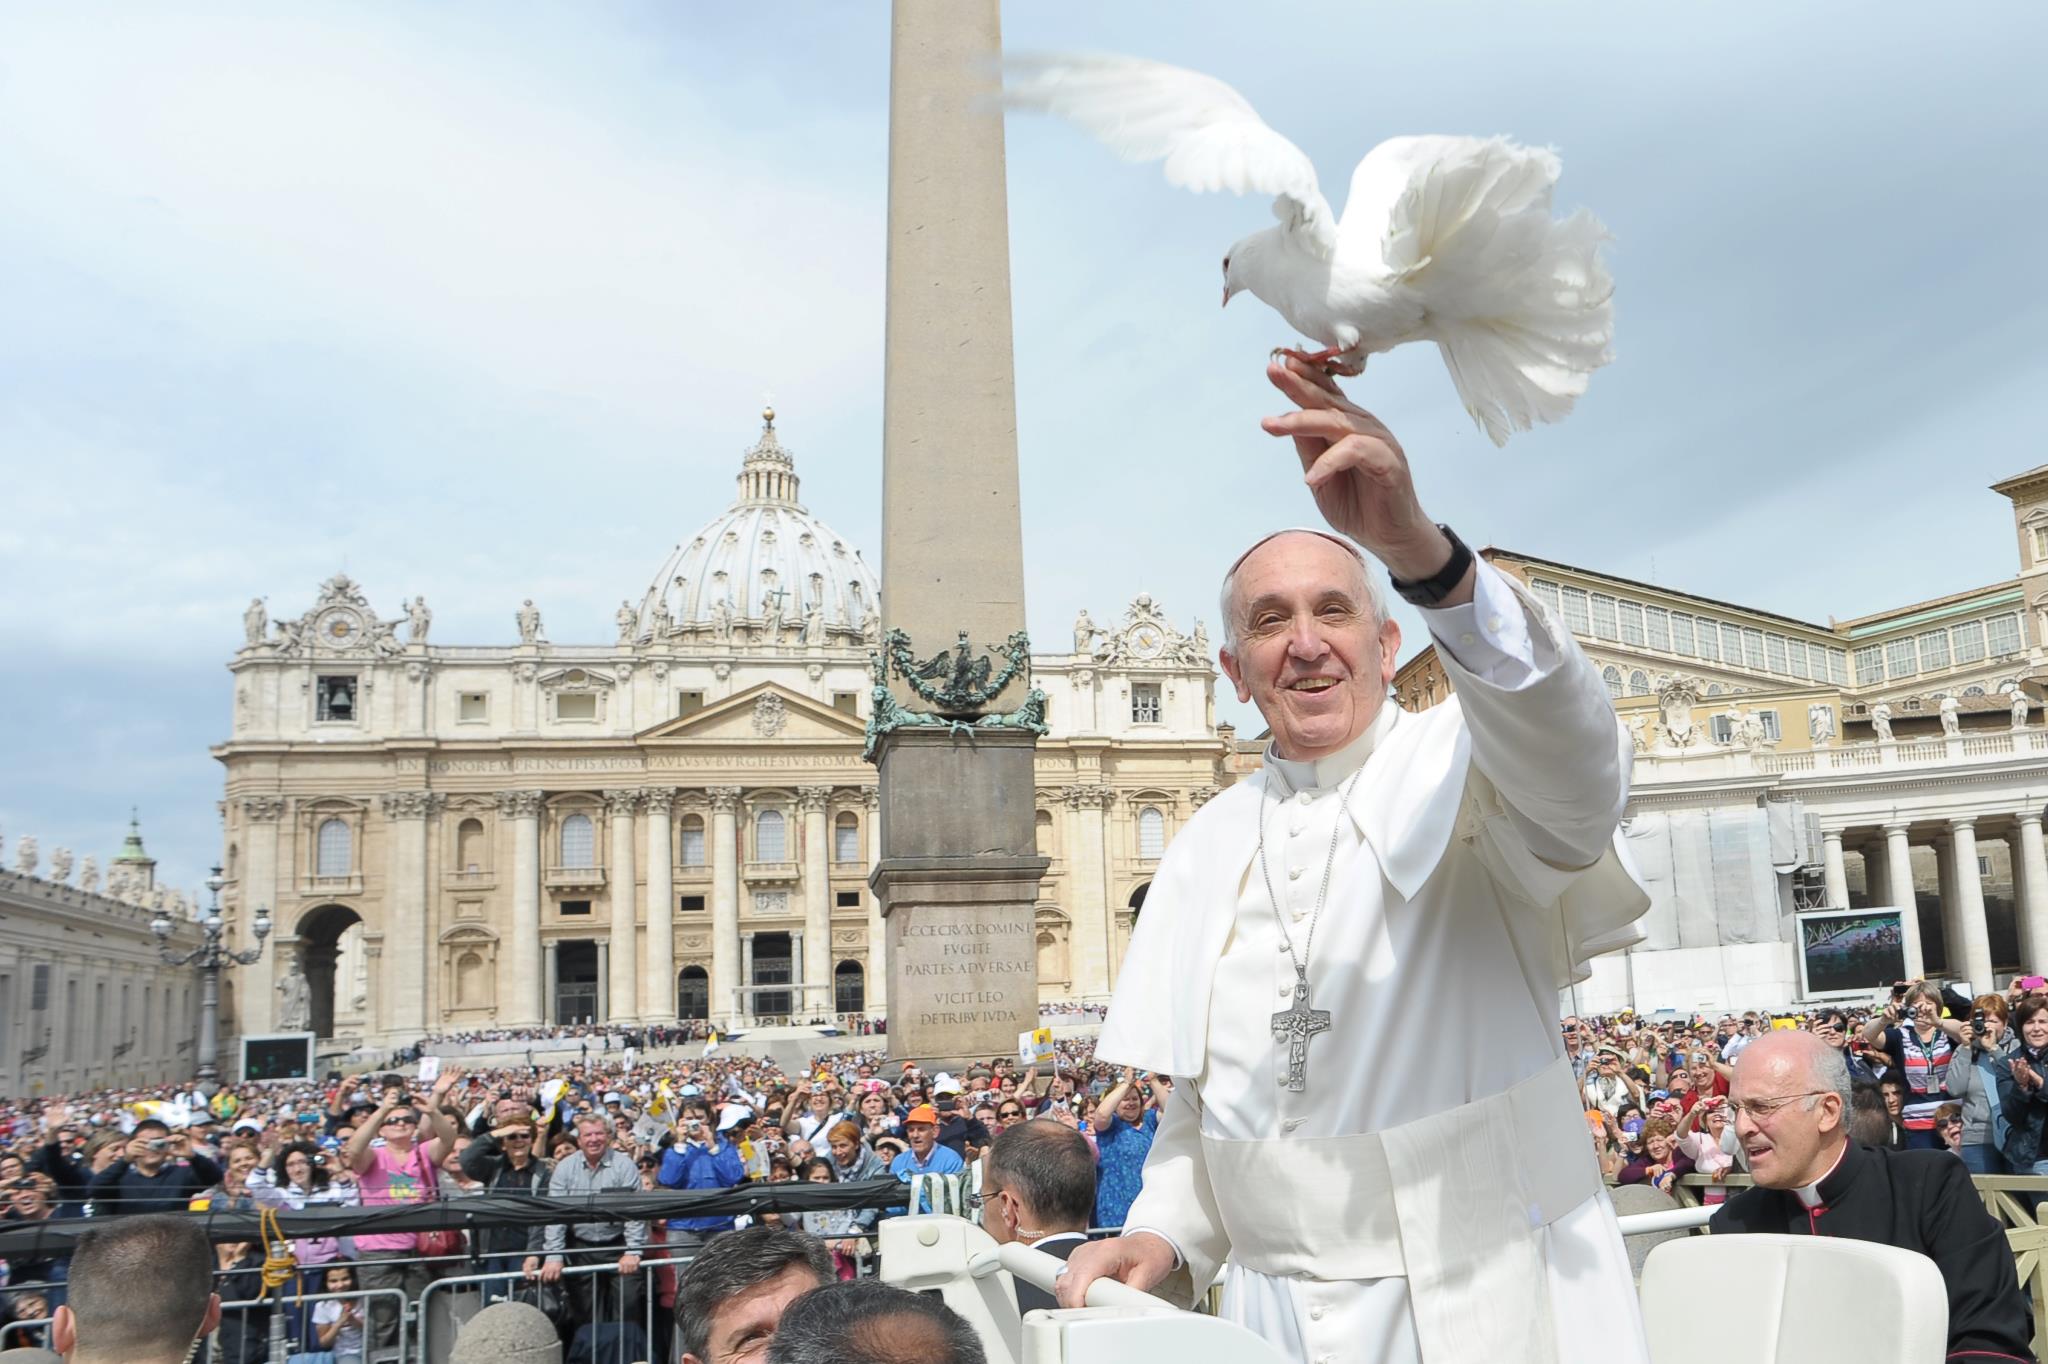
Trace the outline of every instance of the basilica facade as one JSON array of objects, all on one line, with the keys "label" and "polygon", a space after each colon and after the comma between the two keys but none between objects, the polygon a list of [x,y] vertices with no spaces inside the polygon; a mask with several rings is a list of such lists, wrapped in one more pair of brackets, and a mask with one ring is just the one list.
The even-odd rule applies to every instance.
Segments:
[{"label": "basilica facade", "polygon": [[[533,600],[508,613],[512,642],[448,645],[432,637],[432,610],[418,597],[387,617],[354,580],[336,575],[296,614],[273,619],[264,601],[251,601],[233,673],[232,736],[213,750],[225,769],[225,904],[242,932],[259,904],[276,920],[275,951],[238,979],[233,1021],[243,1033],[305,1025],[328,1037],[405,1042],[421,1035],[552,1023],[705,1020],[718,1025],[886,1012],[884,936],[867,877],[876,860],[876,771],[863,760],[881,587],[861,552],[801,504],[796,466],[769,413],[742,461],[735,501],[669,553],[645,589],[621,602],[604,643],[556,643]],[[1185,635],[1149,596],[1098,625],[1084,609],[1061,649],[1033,653],[1033,682],[1047,694],[1049,732],[1036,751],[1038,851],[1051,860],[1036,913],[1040,991],[1046,1001],[1105,997],[1159,857],[1178,827],[1234,776],[1234,735],[1215,722],[1211,647],[1199,620]]]}]

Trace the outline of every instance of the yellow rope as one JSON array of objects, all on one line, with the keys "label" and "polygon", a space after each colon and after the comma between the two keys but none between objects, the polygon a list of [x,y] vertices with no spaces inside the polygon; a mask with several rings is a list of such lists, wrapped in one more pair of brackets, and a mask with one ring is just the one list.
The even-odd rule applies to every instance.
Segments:
[{"label": "yellow rope", "polygon": [[264,1243],[265,1258],[261,1268],[264,1298],[292,1282],[298,1267],[291,1243],[284,1235],[275,1208],[266,1207],[261,1210],[259,1221],[259,1233]]}]

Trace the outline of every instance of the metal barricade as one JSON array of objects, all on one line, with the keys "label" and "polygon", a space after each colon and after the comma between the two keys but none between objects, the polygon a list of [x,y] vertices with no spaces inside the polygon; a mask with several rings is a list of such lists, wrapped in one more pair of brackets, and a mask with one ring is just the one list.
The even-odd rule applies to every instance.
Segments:
[{"label": "metal barricade", "polygon": [[[242,1313],[238,1331],[245,1333],[250,1329],[250,1316],[266,1311],[263,1326],[268,1364],[284,1364],[294,1355],[321,1352],[316,1336],[310,1336],[311,1307],[325,1301],[351,1301],[363,1303],[364,1364],[400,1364],[409,1359],[409,1309],[402,1288],[356,1289],[342,1293],[297,1293],[282,1289],[269,1297],[221,1303],[222,1328],[206,1336],[199,1358],[206,1364],[218,1364],[223,1330],[229,1326],[232,1314]],[[394,1350],[380,1353],[369,1340],[369,1300],[382,1297],[396,1299],[398,1337]],[[309,1327],[308,1336],[295,1338],[287,1326],[288,1315],[303,1311]]]},{"label": "metal barricade", "polygon": [[[494,1284],[523,1288],[536,1282],[522,1270],[445,1277],[429,1283],[414,1306],[418,1343],[412,1364],[444,1364],[453,1343],[454,1330],[442,1334],[445,1325],[459,1330],[461,1309],[452,1304],[442,1310],[440,1320],[435,1316],[437,1302],[469,1289],[478,1289],[479,1307],[515,1295],[509,1291],[494,1299],[486,1286]],[[658,1271],[665,1267],[684,1269],[695,1256],[643,1259],[637,1273],[642,1281],[642,1330],[649,1354],[660,1355],[655,1343]],[[617,1266],[612,1261],[565,1265],[561,1278],[617,1276]],[[637,1364],[624,1356],[624,1338],[619,1339],[620,1358],[615,1361],[600,1360],[598,1364]],[[625,1246],[601,1248],[607,1253],[625,1254]],[[597,1285],[593,1286],[593,1319],[597,1317]]]},{"label": "metal barricade", "polygon": [[20,1347],[39,1346],[49,1348],[42,1339],[38,1339],[36,1333],[46,1331],[51,1324],[51,1318],[10,1321],[0,1328],[0,1350]]}]

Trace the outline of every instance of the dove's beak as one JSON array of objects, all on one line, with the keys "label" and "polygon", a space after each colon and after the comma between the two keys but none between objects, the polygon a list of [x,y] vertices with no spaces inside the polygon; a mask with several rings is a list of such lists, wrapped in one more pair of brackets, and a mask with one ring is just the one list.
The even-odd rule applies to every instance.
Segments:
[{"label": "dove's beak", "polygon": [[1221,306],[1226,308],[1232,297],[1232,292],[1227,284],[1223,291]]}]

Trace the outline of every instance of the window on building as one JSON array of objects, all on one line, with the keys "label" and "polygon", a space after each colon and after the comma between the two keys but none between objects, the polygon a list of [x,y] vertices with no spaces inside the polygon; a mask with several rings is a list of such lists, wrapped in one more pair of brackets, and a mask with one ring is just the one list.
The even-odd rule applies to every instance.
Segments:
[{"label": "window on building", "polygon": [[1162,719],[1161,685],[1157,683],[1133,683],[1131,697],[1131,719],[1133,724],[1159,724]]},{"label": "window on building", "polygon": [[1709,685],[1706,692],[1707,697],[1718,697],[1722,695],[1724,690],[1721,684],[1717,682]]},{"label": "window on building", "polygon": [[557,693],[555,698],[556,718],[562,721],[588,721],[597,719],[597,694],[590,692]]},{"label": "window on building", "polygon": [[1673,613],[1670,618],[1672,651],[1683,656],[1692,656],[1695,652],[1694,620],[1689,614]]},{"label": "window on building", "polygon": [[1769,741],[1776,742],[1782,738],[1779,713],[1776,709],[1760,709],[1755,712],[1760,722],[1764,736]]},{"label": "window on building", "polygon": [[1846,650],[1837,648],[1827,649],[1827,680],[1838,685],[1847,685],[1848,678]]},{"label": "window on building", "polygon": [[2019,616],[2015,612],[1988,618],[1984,623],[1986,628],[1988,649],[1993,658],[2018,653],[2022,648]]},{"label": "window on building", "polygon": [[1917,639],[1921,671],[1932,671],[1946,669],[1950,663],[1949,635],[1946,627],[1923,633]]},{"label": "window on building", "polygon": [[2048,562],[2048,526],[2035,526],[2031,533],[2034,560],[2038,563]]},{"label": "window on building", "polygon": [[1554,618],[1562,619],[1560,588],[1556,582],[1539,578],[1531,580],[1531,593],[1545,606]]},{"label": "window on building", "polygon": [[1619,604],[1618,612],[1621,637],[1623,643],[1641,647],[1646,641],[1643,608],[1637,603],[1624,601]]},{"label": "window on building", "polygon": [[316,720],[323,722],[354,722],[357,718],[356,698],[357,678],[353,676],[323,675],[316,678]]},{"label": "window on building", "polygon": [[1568,632],[1583,636],[1591,633],[1591,622],[1588,593],[1583,589],[1566,585],[1560,589],[1562,619]]},{"label": "window on building", "polygon": [[1772,673],[1782,676],[1791,674],[1787,646],[1789,642],[1786,637],[1775,633],[1770,633],[1765,635],[1765,650],[1766,666]]},{"label": "window on building", "polygon": [[781,812],[773,809],[760,811],[756,816],[755,827],[756,860],[764,862],[779,862],[787,859],[786,822]]},{"label": "window on building", "polygon": [[1141,860],[1156,860],[1163,855],[1165,840],[1165,820],[1162,812],[1155,806],[1146,806],[1140,810],[1137,822],[1139,856]]},{"label": "window on building", "polygon": [[848,715],[858,715],[859,692],[855,691],[833,691],[832,696],[832,704],[834,708]]},{"label": "window on building", "polygon": [[1990,858],[1980,855],[1977,859],[1977,866],[1979,878],[1991,876]]},{"label": "window on building", "polygon": [[840,908],[858,908],[861,903],[861,895],[859,891],[838,891],[835,897],[835,905]]},{"label": "window on building", "polygon": [[1856,686],[1868,686],[1878,684],[1884,680],[1883,651],[1880,645],[1859,646],[1855,651],[1855,668]]},{"label": "window on building", "polygon": [[680,864],[686,867],[703,867],[706,863],[705,824],[700,815],[691,814],[683,817],[680,826]]},{"label": "window on building", "polygon": [[1624,685],[1621,671],[1616,667],[1609,665],[1603,669],[1602,674],[1603,680],[1611,697],[1618,698],[1624,694]]},{"label": "window on building", "polygon": [[559,912],[564,916],[591,916],[593,902],[589,900],[564,900],[559,902]]},{"label": "window on building", "polygon": [[1725,714],[1711,716],[1709,724],[1711,739],[1718,744],[1731,743],[1733,731],[1733,718]]},{"label": "window on building", "polygon": [[468,818],[462,821],[457,830],[457,870],[468,873],[480,872],[484,857],[484,829],[480,819]]},{"label": "window on building", "polygon": [[31,1011],[38,1013],[45,1011],[49,1006],[49,1000],[51,969],[48,964],[37,964],[32,967],[31,990]]},{"label": "window on building", "polygon": [[687,716],[703,709],[705,705],[705,693],[701,690],[678,690],[677,695],[677,717]]},{"label": "window on building", "polygon": [[488,721],[488,698],[486,693],[478,692],[463,692],[458,695],[458,721],[466,723],[479,723]]},{"label": "window on building", "polygon": [[1709,661],[1720,661],[1718,626],[1711,620],[1701,618],[1696,620],[1697,632],[1696,656]]},{"label": "window on building", "polygon": [[1670,615],[1665,608],[1652,606],[1646,608],[1646,634],[1648,646],[1658,651],[1669,652],[1671,648]]},{"label": "window on building", "polygon": [[1746,627],[1742,632],[1743,652],[1742,656],[1748,667],[1756,671],[1765,671],[1767,667],[1763,634],[1761,630]]},{"label": "window on building", "polygon": [[835,861],[843,863],[856,863],[861,861],[859,820],[852,812],[842,812],[835,818],[833,856]]},{"label": "window on building", "polygon": [[1910,637],[1890,641],[1885,645],[1886,673],[1889,679],[1909,678],[1916,674],[1917,662],[1914,642]]},{"label": "window on building", "polygon": [[1638,669],[1631,672],[1628,679],[1627,690],[1629,695],[1634,696],[1647,695],[1650,690],[1649,679],[1645,671]]},{"label": "window on building", "polygon": [[699,895],[686,895],[678,897],[678,913],[700,913],[704,911],[706,906],[706,897]]},{"label": "window on building", "polygon": [[1986,636],[1983,622],[1969,622],[1952,627],[1951,640],[1954,662],[1959,665],[1981,661],[1986,657]]},{"label": "window on building", "polygon": [[1054,826],[1053,817],[1050,811],[1041,809],[1036,812],[1034,822],[1034,850],[1038,855],[1050,857],[1053,853],[1054,837]]},{"label": "window on building", "polygon": [[316,852],[315,875],[322,877],[346,877],[352,873],[352,832],[348,822],[338,818],[329,818],[320,824],[316,832]]},{"label": "window on building", "polygon": [[571,869],[583,869],[595,866],[595,851],[594,822],[589,816],[581,813],[571,813],[563,819],[560,828],[560,867]]},{"label": "window on building", "polygon": [[1788,641],[1788,661],[1791,675],[1797,678],[1804,679],[1812,677],[1819,663],[1818,654],[1814,654],[1814,661],[1809,663],[1809,646],[1803,641],[1795,639]]},{"label": "window on building", "polygon": [[1599,638],[1612,641],[1618,639],[1618,629],[1616,612],[1617,602],[1612,596],[1596,593],[1591,596],[1591,608],[1593,632]]},{"label": "window on building", "polygon": [[834,971],[834,995],[835,1011],[841,1014],[858,1014],[864,1012],[864,979],[862,967],[858,962],[849,960],[838,963]]},{"label": "window on building", "polygon": [[[1724,662],[1737,666],[1744,666],[1745,660],[1741,629],[1733,625],[1723,624],[1720,627],[1721,643],[1721,656]],[[1761,668],[1761,658],[1755,666]]]}]

